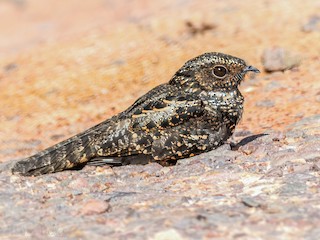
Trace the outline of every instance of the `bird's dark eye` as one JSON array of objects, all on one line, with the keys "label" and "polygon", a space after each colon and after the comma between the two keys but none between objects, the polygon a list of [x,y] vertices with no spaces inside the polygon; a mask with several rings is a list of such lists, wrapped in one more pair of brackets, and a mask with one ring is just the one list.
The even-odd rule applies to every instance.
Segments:
[{"label": "bird's dark eye", "polygon": [[228,71],[224,66],[215,66],[213,70],[213,74],[218,78],[223,78],[227,75]]}]

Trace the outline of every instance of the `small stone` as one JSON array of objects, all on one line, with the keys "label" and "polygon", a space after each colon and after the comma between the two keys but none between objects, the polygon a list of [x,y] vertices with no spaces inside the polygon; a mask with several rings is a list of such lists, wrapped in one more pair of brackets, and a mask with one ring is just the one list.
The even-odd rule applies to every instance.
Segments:
[{"label": "small stone", "polygon": [[8,64],[3,68],[5,72],[11,72],[17,69],[18,67],[19,66],[15,63],[11,63],[9,64]]},{"label": "small stone", "polygon": [[302,31],[307,32],[309,32],[320,31],[320,16],[318,15],[314,15],[309,18],[307,23],[302,26]]},{"label": "small stone", "polygon": [[177,230],[173,229],[169,229],[167,230],[166,230],[156,233],[153,238],[150,239],[154,240],[180,240],[184,239],[182,237]]},{"label": "small stone", "polygon": [[305,159],[301,158],[297,158],[295,159],[291,159],[290,162],[300,164],[306,164],[307,163]]},{"label": "small stone", "polygon": [[242,146],[239,148],[239,151],[247,155],[249,155],[256,151],[258,147],[257,145],[249,144]]},{"label": "small stone", "polygon": [[293,166],[293,172],[297,173],[301,173],[308,172],[312,167],[311,165],[311,168],[309,164],[301,164]]},{"label": "small stone", "polygon": [[263,178],[274,177],[282,177],[284,173],[283,170],[284,167],[282,166],[277,166],[275,167],[274,167],[267,172],[263,177]]},{"label": "small stone", "polygon": [[243,197],[241,200],[244,205],[248,207],[260,207],[260,203],[258,202],[254,199],[252,197],[246,196],[247,197]]},{"label": "small stone", "polygon": [[268,108],[276,106],[275,105],[274,101],[270,100],[264,100],[262,101],[255,102],[257,103],[255,105],[258,107],[264,107]]},{"label": "small stone", "polygon": [[209,31],[210,31],[214,30],[217,26],[215,24],[211,23],[203,22],[199,24],[196,24],[192,21],[186,21],[185,25],[186,25],[188,33],[191,35],[202,35]]},{"label": "small stone", "polygon": [[101,214],[108,211],[110,208],[110,206],[108,202],[101,200],[94,199],[90,199],[85,203],[80,211],[80,214],[83,215],[92,215]]},{"label": "small stone", "polygon": [[264,67],[265,71],[269,72],[280,71],[291,69],[299,65],[301,61],[301,57],[297,54],[291,52],[283,48],[275,47],[273,48],[268,48],[264,50],[262,57],[262,63]]}]

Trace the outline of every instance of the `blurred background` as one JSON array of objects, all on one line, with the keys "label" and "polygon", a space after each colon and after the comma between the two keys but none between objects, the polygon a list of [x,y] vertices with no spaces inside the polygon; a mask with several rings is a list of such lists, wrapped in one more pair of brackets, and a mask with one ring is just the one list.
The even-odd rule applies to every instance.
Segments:
[{"label": "blurred background", "polygon": [[67,0],[63,1],[45,0],[0,0],[0,143],[0,162],[29,155],[79,132],[127,108],[137,98],[155,86],[168,81],[178,68],[189,59],[206,52],[219,51],[242,58],[263,72],[258,75],[250,75],[240,87],[246,101],[243,119],[237,129],[238,133],[262,133],[271,129],[281,130],[304,117],[319,113],[320,99],[320,2],[313,0],[266,0],[260,1],[214,0],[210,1],[170,0],[153,1],[139,0],[127,1],[95,0],[85,1]]}]

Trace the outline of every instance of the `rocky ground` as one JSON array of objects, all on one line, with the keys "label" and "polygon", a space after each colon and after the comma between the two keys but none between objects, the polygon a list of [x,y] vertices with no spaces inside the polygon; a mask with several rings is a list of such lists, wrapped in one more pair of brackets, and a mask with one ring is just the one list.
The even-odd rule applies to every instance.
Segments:
[{"label": "rocky ground", "polygon": [[[320,213],[320,80],[320,4],[314,0],[244,1],[168,1],[109,1],[95,0],[80,4],[76,1],[0,0],[0,101],[0,239],[102,239],[320,239]],[[105,167],[86,167],[79,171],[70,171],[38,177],[23,177],[12,175],[8,169],[16,159],[25,157],[81,131],[123,110],[138,97],[153,87],[168,80],[186,60],[207,51],[218,51],[238,56],[262,70],[262,74],[249,76],[240,88],[246,100],[244,117],[235,134],[229,142],[215,151],[178,162],[176,166],[164,168],[155,163],[143,166]]]}]

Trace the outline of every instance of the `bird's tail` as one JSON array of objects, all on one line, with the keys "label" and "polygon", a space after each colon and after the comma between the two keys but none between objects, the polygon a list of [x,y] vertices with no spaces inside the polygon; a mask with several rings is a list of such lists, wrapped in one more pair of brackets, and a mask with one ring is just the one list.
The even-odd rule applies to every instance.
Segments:
[{"label": "bird's tail", "polygon": [[73,137],[55,145],[40,152],[30,157],[17,162],[13,167],[12,170],[13,173],[18,173],[25,176],[38,175],[56,172],[75,167],[80,165],[88,161],[93,155],[92,150],[87,142],[86,143],[87,138],[81,138],[77,136]]}]

